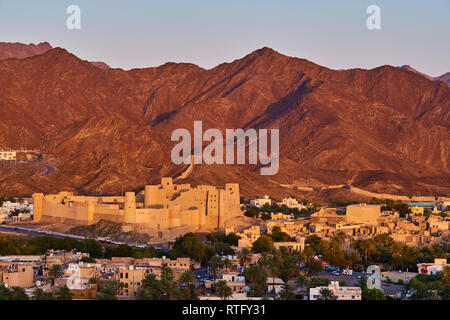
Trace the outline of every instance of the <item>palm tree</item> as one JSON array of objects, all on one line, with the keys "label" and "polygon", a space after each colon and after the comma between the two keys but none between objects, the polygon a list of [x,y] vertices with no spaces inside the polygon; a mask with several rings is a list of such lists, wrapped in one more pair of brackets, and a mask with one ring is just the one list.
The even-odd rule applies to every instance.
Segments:
[{"label": "palm tree", "polygon": [[63,270],[61,266],[61,265],[56,264],[51,267],[52,268],[48,271],[48,275],[51,280],[51,285],[54,286],[55,282],[56,279],[59,278],[63,276]]},{"label": "palm tree", "polygon": [[143,280],[141,282],[141,287],[145,289],[149,289],[154,282],[157,281],[156,276],[153,274],[147,274]]},{"label": "palm tree", "polygon": [[297,257],[293,256],[288,256],[284,258],[282,262],[282,270],[286,271],[286,276],[290,279],[296,275],[297,275],[298,271],[298,267],[296,263],[297,259]]},{"label": "palm tree", "polygon": [[[297,257],[297,261],[299,265],[305,265],[306,261],[307,261],[306,256],[304,252],[304,251],[302,252],[298,252],[296,256]],[[305,274],[306,272],[306,267],[304,272]]]},{"label": "palm tree", "polygon": [[273,294],[275,291],[275,279],[280,273],[281,265],[281,261],[282,263],[280,256],[275,252],[269,259],[269,274],[272,278],[272,288]]},{"label": "palm tree", "polygon": [[36,300],[53,300],[54,298],[52,293],[50,292],[45,292],[44,290],[40,288],[36,288],[33,292],[33,299]]},{"label": "palm tree", "polygon": [[292,286],[287,283],[285,283],[282,289],[279,294],[280,299],[283,300],[294,300],[295,298],[295,294]]},{"label": "palm tree", "polygon": [[270,257],[267,252],[262,252],[261,255],[260,260],[259,258],[258,263],[263,269],[266,273],[268,272],[268,268],[269,262]]},{"label": "palm tree", "polygon": [[189,287],[195,281],[195,277],[194,272],[190,270],[187,270],[180,275],[179,282],[180,283],[186,287]]},{"label": "palm tree", "polygon": [[227,258],[225,259],[224,259],[222,264],[225,269],[226,272],[230,271],[228,270],[231,269],[232,265],[231,261]]},{"label": "palm tree", "polygon": [[100,293],[97,297],[97,300],[117,300],[116,291],[114,288],[110,287],[106,287],[102,289]]},{"label": "palm tree", "polygon": [[239,262],[242,267],[242,268],[244,271],[248,263],[250,263],[252,255],[252,254],[248,248],[244,248],[239,252],[238,256]]},{"label": "palm tree", "polygon": [[161,284],[164,291],[164,295],[167,300],[171,300],[175,291],[175,288],[176,284],[173,280],[174,278],[172,269],[167,267],[164,267],[162,271],[160,283]]},{"label": "palm tree", "polygon": [[337,300],[337,296],[334,295],[333,291],[327,288],[322,288],[319,292],[320,295],[319,296],[317,299],[318,300]]},{"label": "palm tree", "polygon": [[62,286],[56,293],[56,298],[59,300],[72,300],[74,295],[73,294],[69,289],[67,286]]},{"label": "palm tree", "polygon": [[296,280],[296,285],[300,286],[298,287],[303,287],[305,285],[306,281],[306,277],[304,275],[300,274],[299,274],[296,279],[295,282]]},{"label": "palm tree", "polygon": [[362,241],[360,245],[361,250],[363,250],[365,258],[366,264],[368,260],[370,255],[376,251],[375,245],[371,239],[362,240]]},{"label": "palm tree", "polygon": [[450,266],[446,266],[444,269],[439,272],[439,274],[441,278],[444,283],[450,283]]},{"label": "palm tree", "polygon": [[227,285],[226,281],[222,280],[218,281],[215,288],[219,296],[224,300],[225,300],[232,296],[233,292],[231,288]]},{"label": "palm tree", "polygon": [[313,248],[309,246],[307,246],[304,251],[304,254],[307,262],[308,268],[308,274],[312,273],[311,272],[311,259],[314,257],[315,253]]},{"label": "palm tree", "polygon": [[221,262],[221,258],[219,256],[215,255],[210,259],[208,263],[213,274],[213,278],[215,281],[216,277],[217,269],[219,266]]},{"label": "palm tree", "polygon": [[11,288],[10,300],[29,300],[29,298],[24,289],[20,287],[16,286],[15,286]]}]

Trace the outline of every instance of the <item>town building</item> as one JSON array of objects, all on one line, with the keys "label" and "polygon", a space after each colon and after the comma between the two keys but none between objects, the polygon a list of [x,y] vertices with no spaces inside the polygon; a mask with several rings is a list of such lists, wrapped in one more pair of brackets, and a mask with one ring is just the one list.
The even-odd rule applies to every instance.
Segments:
[{"label": "town building", "polygon": [[421,274],[434,275],[441,271],[447,266],[449,266],[449,264],[447,264],[447,259],[436,259],[435,258],[434,263],[421,263],[417,264],[418,269],[418,273]]},{"label": "town building", "polygon": [[233,293],[243,293],[245,290],[245,277],[243,276],[239,276],[239,272],[228,272],[230,273],[225,273],[223,274],[221,279],[216,279],[216,283],[221,280],[225,281],[228,286],[232,289]]},{"label": "town building", "polygon": [[0,262],[0,283],[2,283],[8,287],[16,287],[26,288],[34,286],[34,273],[33,264],[27,263],[18,263]]},{"label": "town building", "polygon": [[320,290],[325,289],[330,289],[337,298],[337,300],[362,300],[362,292],[360,287],[341,287],[338,281],[332,281],[328,286],[324,286],[312,288],[310,288],[309,299],[312,300],[317,300],[320,296]]},{"label": "town building", "polygon": [[0,150],[0,160],[16,160],[16,151]]},{"label": "town building", "polygon": [[272,201],[268,195],[266,195],[262,198],[258,198],[250,200],[250,205],[253,206],[260,208],[261,207],[265,205],[269,205],[269,207],[272,203]]},{"label": "town building", "polygon": [[289,198],[283,198],[281,202],[278,203],[279,206],[287,206],[287,207],[292,209],[297,208],[295,209],[301,210],[306,208],[308,207],[298,202],[298,200],[292,197],[287,197]]},{"label": "town building", "polygon": [[347,206],[346,211],[346,222],[351,223],[363,223],[369,225],[378,225],[378,219],[381,215],[381,205],[368,205],[364,203],[359,204],[355,204]]}]

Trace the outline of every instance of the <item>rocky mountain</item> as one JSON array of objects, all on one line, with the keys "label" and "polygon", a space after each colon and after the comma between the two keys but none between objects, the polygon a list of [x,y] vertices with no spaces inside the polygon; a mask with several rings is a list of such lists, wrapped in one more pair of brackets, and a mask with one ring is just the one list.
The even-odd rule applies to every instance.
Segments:
[{"label": "rocky mountain", "polygon": [[448,84],[449,86],[450,84],[450,72],[448,72],[438,77],[434,78],[434,80],[439,80],[444,82]]},{"label": "rocky mountain", "polygon": [[400,67],[398,67],[398,68],[410,71],[418,74],[421,75],[430,80],[435,81],[437,80],[442,81],[450,85],[450,72],[448,72],[440,76],[436,77],[432,77],[426,74],[420,72],[413,68],[409,65],[404,65]]},{"label": "rocky mountain", "polygon": [[20,43],[16,42],[17,43],[12,43],[0,42],[0,60],[6,59],[13,58],[21,59],[26,58],[33,56],[42,54],[53,48],[48,42],[43,42],[36,45],[32,43],[27,45],[27,44]]},{"label": "rocky mountain", "polygon": [[[385,65],[371,70],[358,69],[335,71],[302,59],[285,56],[269,48],[260,49],[242,58],[208,70],[186,63],[167,63],[158,67],[128,70],[98,68],[60,48],[54,48],[43,54],[23,59],[0,60],[0,106],[1,114],[0,147],[19,148],[23,147],[40,149],[42,153],[54,155],[57,171],[45,177],[32,177],[22,169],[0,167],[0,193],[29,194],[36,191],[53,192],[60,190],[71,190],[81,193],[119,193],[123,190],[141,190],[146,183],[157,183],[162,175],[175,176],[185,169],[185,165],[174,165],[170,159],[171,150],[176,143],[171,141],[171,132],[178,128],[185,128],[192,132],[194,120],[202,120],[204,129],[273,128],[280,129],[280,169],[276,176],[260,176],[258,165],[196,165],[185,182],[195,184],[212,184],[220,186],[227,182],[239,182],[244,196],[270,194],[276,197],[291,195],[315,196],[313,190],[339,185],[354,186],[368,191],[401,194],[450,194],[450,88],[442,82],[430,80],[413,72]],[[327,191],[315,195],[330,199],[337,195]],[[354,196],[339,194],[340,199]]]},{"label": "rocky mountain", "polygon": [[[16,59],[22,59],[42,54],[53,48],[48,42],[44,42],[37,44],[30,43],[32,44],[14,43],[0,42],[0,60],[15,58]],[[110,69],[110,66],[103,62],[89,62],[97,67],[104,69]]]}]

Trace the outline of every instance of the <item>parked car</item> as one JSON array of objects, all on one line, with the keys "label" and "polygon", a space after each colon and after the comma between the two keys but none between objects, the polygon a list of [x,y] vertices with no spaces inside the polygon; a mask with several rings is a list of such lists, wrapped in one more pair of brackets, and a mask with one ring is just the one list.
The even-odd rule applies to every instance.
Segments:
[{"label": "parked car", "polygon": [[343,275],[347,275],[351,276],[353,272],[353,270],[349,269],[344,269],[342,273]]},{"label": "parked car", "polygon": [[327,271],[335,271],[340,272],[340,268],[338,267],[334,267],[328,266],[324,269]]},{"label": "parked car", "polygon": [[332,271],[331,274],[334,275],[338,276],[341,274],[337,271]]}]

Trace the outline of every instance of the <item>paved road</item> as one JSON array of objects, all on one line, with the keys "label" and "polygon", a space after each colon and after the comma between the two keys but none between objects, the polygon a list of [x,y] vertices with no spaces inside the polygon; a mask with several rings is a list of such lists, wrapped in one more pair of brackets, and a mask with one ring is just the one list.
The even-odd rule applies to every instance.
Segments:
[{"label": "paved road", "polygon": [[[316,274],[320,277],[327,278],[334,281],[338,281],[343,280],[350,286],[355,286],[359,284],[360,278],[357,277],[367,277],[371,275],[368,273],[357,272],[353,272],[351,276],[343,275],[336,276],[331,274],[331,272],[324,271]],[[381,281],[381,287],[384,293],[390,295],[396,295],[400,293],[404,290],[404,286],[396,284],[392,284]]]},{"label": "paved road", "polygon": [[53,166],[48,164],[32,161],[26,161],[31,164],[38,165],[45,168],[45,171],[44,171],[37,175],[39,176],[46,176],[58,170],[57,169],[55,166]]},{"label": "paved road", "polygon": [[59,238],[66,238],[66,237],[77,240],[85,240],[86,238],[81,236],[66,234],[48,231],[41,231],[33,229],[26,228],[13,226],[4,225],[0,225],[0,231],[12,232],[28,234],[35,235],[43,236],[47,235]]},{"label": "paved road", "polygon": [[21,160],[7,160],[10,161],[13,163],[24,163],[36,165],[43,167],[45,169],[44,171],[34,175],[35,176],[46,176],[58,170],[57,169],[55,166],[54,166],[44,163],[35,161]]}]

